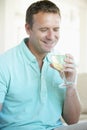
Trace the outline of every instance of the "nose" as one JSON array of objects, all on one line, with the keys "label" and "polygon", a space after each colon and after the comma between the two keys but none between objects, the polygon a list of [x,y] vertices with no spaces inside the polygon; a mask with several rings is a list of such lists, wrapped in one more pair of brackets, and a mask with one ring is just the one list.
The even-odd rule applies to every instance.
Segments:
[{"label": "nose", "polygon": [[55,36],[55,34],[53,30],[48,30],[47,33],[47,39],[49,40],[53,40]]}]

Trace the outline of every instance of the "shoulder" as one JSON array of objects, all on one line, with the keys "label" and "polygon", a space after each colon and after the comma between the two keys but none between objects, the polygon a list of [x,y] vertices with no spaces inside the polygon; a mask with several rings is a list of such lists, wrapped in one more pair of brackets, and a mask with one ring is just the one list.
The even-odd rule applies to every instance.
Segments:
[{"label": "shoulder", "polygon": [[0,55],[0,63],[3,62],[5,63],[9,61],[10,63],[10,61],[14,61],[16,57],[17,60],[18,59],[18,55],[20,57],[19,55],[21,55],[21,53],[23,50],[25,44],[23,43],[25,43],[23,39],[22,42],[14,47],[6,51]]},{"label": "shoulder", "polygon": [[11,62],[15,59],[13,58],[17,56],[17,52],[18,52],[19,45],[15,47],[8,50],[0,55],[0,64],[10,63],[8,62],[12,61]]},{"label": "shoulder", "polygon": [[1,77],[7,81],[6,79],[9,79],[10,75],[11,72],[14,71],[14,67],[16,64],[17,60],[17,56],[18,48],[20,47],[17,46],[8,50],[2,54],[0,56],[0,79],[1,81]]}]

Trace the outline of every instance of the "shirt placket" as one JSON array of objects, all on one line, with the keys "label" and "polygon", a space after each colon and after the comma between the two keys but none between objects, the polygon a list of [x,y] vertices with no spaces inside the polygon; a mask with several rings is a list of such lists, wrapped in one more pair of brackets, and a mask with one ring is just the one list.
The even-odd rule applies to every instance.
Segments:
[{"label": "shirt placket", "polygon": [[44,75],[42,73],[41,78],[41,102],[44,103],[46,102],[47,96],[47,92],[46,81]]},{"label": "shirt placket", "polygon": [[46,85],[47,79],[46,78],[48,65],[46,61],[44,61],[44,62],[41,73],[41,91],[40,95],[41,97],[41,101],[42,103],[46,103],[47,99],[47,83]]}]

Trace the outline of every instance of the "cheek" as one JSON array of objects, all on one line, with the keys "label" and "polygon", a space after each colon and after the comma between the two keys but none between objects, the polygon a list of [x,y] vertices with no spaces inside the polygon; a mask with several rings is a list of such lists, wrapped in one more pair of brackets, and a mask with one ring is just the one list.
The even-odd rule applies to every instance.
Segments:
[{"label": "cheek", "polygon": [[58,41],[60,37],[60,35],[59,31],[56,35],[55,33],[55,37]]},{"label": "cheek", "polygon": [[37,31],[36,32],[32,32],[34,33],[32,34],[34,38],[38,39],[42,37],[42,33],[41,33]]},{"label": "cheek", "polygon": [[59,40],[60,36],[58,36],[60,35],[56,36],[56,40]]},{"label": "cheek", "polygon": [[36,36],[37,40],[40,41],[45,40],[46,35],[42,33],[37,33]]},{"label": "cheek", "polygon": [[38,34],[35,32],[31,32],[30,34],[30,38],[33,42],[34,41],[38,39]]}]

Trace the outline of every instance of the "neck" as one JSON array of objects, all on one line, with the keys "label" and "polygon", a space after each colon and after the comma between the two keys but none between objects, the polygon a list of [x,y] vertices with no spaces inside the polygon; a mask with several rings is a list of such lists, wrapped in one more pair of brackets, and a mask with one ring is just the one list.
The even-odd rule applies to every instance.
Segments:
[{"label": "neck", "polygon": [[46,55],[46,54],[41,53],[37,51],[33,48],[34,47],[30,45],[32,44],[28,41],[26,44],[29,49],[36,58],[38,62],[40,69],[41,69],[43,64],[43,60]]}]

